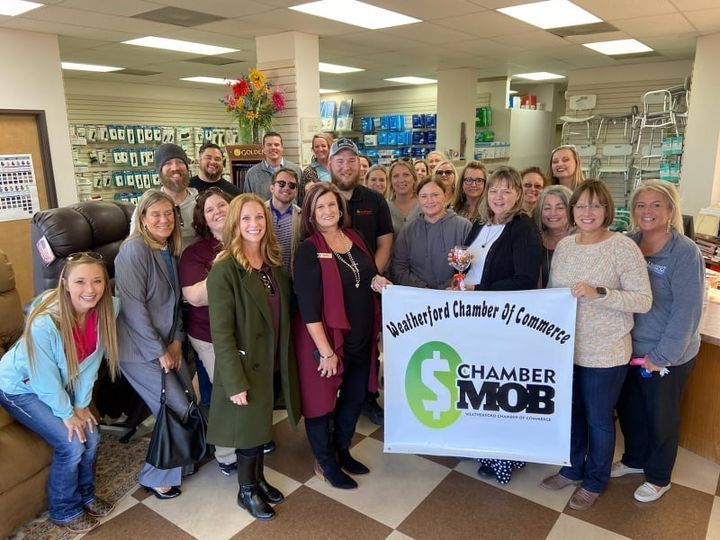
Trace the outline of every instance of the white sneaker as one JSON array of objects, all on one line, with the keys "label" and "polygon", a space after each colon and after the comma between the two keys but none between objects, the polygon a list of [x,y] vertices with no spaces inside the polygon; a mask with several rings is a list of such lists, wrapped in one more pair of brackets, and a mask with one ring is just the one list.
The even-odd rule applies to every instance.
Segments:
[{"label": "white sneaker", "polygon": [[618,461],[613,463],[611,468],[610,477],[615,478],[624,476],[630,474],[639,474],[645,471],[641,468],[634,468],[626,466],[622,461]]},{"label": "white sneaker", "polygon": [[661,487],[656,486],[648,482],[645,482],[634,491],[634,498],[640,502],[650,502],[655,501],[662,497],[671,488],[671,484]]}]

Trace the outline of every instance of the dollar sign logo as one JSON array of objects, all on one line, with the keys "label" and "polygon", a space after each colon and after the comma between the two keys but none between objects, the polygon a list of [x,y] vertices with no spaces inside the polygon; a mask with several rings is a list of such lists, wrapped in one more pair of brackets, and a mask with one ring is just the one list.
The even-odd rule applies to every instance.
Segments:
[{"label": "dollar sign logo", "polygon": [[420,346],[412,355],[407,366],[405,376],[405,391],[409,406],[418,420],[423,424],[432,428],[444,428],[455,422],[461,413],[453,405],[458,400],[458,390],[456,385],[455,374],[460,363],[461,359],[457,352],[448,344],[438,341],[433,341]]},{"label": "dollar sign logo", "polygon": [[421,373],[421,379],[424,385],[430,389],[435,395],[435,399],[427,399],[423,400],[423,406],[427,411],[432,413],[434,420],[439,420],[441,413],[450,410],[451,396],[450,392],[436,377],[436,372],[446,372],[450,371],[449,363],[447,359],[440,357],[440,351],[434,350],[432,358],[427,358],[422,362]]}]

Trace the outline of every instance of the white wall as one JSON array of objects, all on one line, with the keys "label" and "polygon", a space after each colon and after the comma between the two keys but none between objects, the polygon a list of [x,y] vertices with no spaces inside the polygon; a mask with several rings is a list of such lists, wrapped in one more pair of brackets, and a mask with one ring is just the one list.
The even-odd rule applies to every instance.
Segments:
[{"label": "white wall", "polygon": [[[463,158],[472,159],[474,154],[475,128],[475,104],[477,96],[476,87],[477,71],[471,67],[464,69],[442,70],[437,73],[438,80],[437,103],[437,149],[444,153],[451,150],[453,156],[460,157],[460,152],[464,151]],[[463,122],[465,126],[465,146],[461,149],[461,128]]]},{"label": "white wall", "polygon": [[682,167],[680,188],[683,201],[683,213],[695,215],[701,208],[720,202],[720,161],[719,157],[720,109],[718,98],[718,90],[720,86],[720,73],[717,60],[720,55],[720,34],[698,37],[691,92],[690,105]]},{"label": "white wall", "polygon": [[658,79],[684,78],[690,74],[693,62],[689,60],[680,60],[676,61],[658,62],[640,64],[635,64],[574,70],[568,73],[568,87],[596,83],[606,83],[636,81],[642,81]]},{"label": "white wall", "polygon": [[537,166],[545,171],[550,153],[554,146],[554,117],[551,111],[512,109],[511,114],[510,137],[511,148],[510,153],[511,157],[510,164],[519,171],[530,166]]},{"label": "white wall", "polygon": [[0,87],[0,109],[45,110],[53,170],[59,206],[67,205],[77,201],[71,150],[68,129],[68,122],[60,63],[58,40],[56,35],[11,30],[0,28],[0,59],[3,71]]}]

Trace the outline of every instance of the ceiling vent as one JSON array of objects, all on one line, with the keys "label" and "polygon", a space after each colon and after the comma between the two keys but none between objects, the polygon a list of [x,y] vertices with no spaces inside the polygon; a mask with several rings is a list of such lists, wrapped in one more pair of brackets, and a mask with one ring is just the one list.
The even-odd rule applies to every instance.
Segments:
[{"label": "ceiling vent", "polygon": [[192,27],[222,20],[226,20],[226,18],[210,14],[174,7],[166,7],[154,10],[132,16],[132,18],[142,19],[167,24],[185,27]]},{"label": "ceiling vent", "polygon": [[184,61],[204,64],[209,65],[214,65],[218,66],[231,64],[238,63],[242,63],[244,60],[235,59],[227,57],[219,56],[203,56],[199,57],[186,59]]},{"label": "ceiling vent", "polygon": [[148,76],[161,74],[161,72],[135,69],[130,68],[126,68],[121,71],[113,72],[111,73],[118,74],[126,75],[141,76]]},{"label": "ceiling vent", "polygon": [[546,31],[563,38],[573,36],[589,35],[606,33],[618,31],[618,29],[609,23],[603,22],[595,23],[548,29]]}]

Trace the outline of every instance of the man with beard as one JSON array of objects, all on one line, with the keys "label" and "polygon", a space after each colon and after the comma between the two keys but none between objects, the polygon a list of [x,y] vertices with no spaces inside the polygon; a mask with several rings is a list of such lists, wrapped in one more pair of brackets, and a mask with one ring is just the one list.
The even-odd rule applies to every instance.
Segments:
[{"label": "man with beard", "polygon": [[[195,200],[198,194],[197,189],[189,187],[189,162],[185,151],[177,145],[170,143],[165,143],[160,145],[155,149],[154,162],[162,184],[161,191],[170,196],[175,203],[176,217],[181,228],[182,234],[183,249],[194,242],[198,238],[192,225],[193,213],[195,206]],[[133,230],[136,217],[133,213],[131,229]]]},{"label": "man with beard", "polygon": [[201,193],[211,187],[216,187],[229,194],[234,197],[242,193],[239,187],[222,178],[224,157],[221,148],[216,144],[208,142],[202,145],[199,151],[199,168],[198,175],[194,176],[190,179],[190,186],[196,189]]},{"label": "man with beard", "polygon": [[272,175],[281,168],[288,168],[296,172],[297,176],[300,177],[302,172],[299,166],[282,157],[283,151],[283,142],[280,134],[276,132],[271,131],[263,134],[263,140],[262,149],[264,160],[251,167],[246,173],[243,190],[246,193],[254,193],[264,200],[270,199],[270,186]]},{"label": "man with beard", "polygon": [[[360,163],[359,152],[354,142],[346,138],[335,140],[330,149],[328,165],[331,175],[331,179],[346,199],[352,227],[361,233],[373,253],[378,272],[383,273],[387,267],[390,258],[394,231],[388,205],[382,195],[360,184]],[[383,425],[384,421],[383,410],[376,401],[379,394],[368,393],[361,412],[377,425]]]},{"label": "man with beard", "polygon": [[273,174],[270,186],[271,198],[265,203],[271,211],[273,228],[280,246],[285,270],[291,275],[293,266],[294,253],[300,239],[300,228],[301,208],[293,203],[298,191],[299,182],[297,174],[292,169],[282,168]]}]

